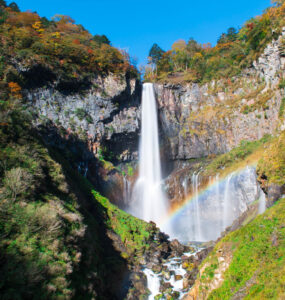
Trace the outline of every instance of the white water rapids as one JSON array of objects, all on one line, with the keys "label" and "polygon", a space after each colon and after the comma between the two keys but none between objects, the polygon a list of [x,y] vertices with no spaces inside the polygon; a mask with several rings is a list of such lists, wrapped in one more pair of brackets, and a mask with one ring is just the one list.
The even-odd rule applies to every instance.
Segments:
[{"label": "white water rapids", "polygon": [[167,200],[165,195],[162,190],[161,166],[160,161],[159,141],[158,128],[158,123],[156,103],[153,86],[150,82],[143,85],[142,106],[142,122],[141,137],[139,153],[139,176],[137,181],[135,184],[132,197],[132,201],[129,210],[129,212],[146,221],[154,221],[156,224],[161,225],[161,221],[167,216]]},{"label": "white water rapids", "polygon": [[[182,261],[180,257],[175,257],[168,260],[162,265],[168,268],[167,269],[169,273],[168,279],[163,272],[156,274],[151,270],[147,268],[143,271],[147,278],[147,282],[150,293],[148,300],[154,300],[156,296],[160,294],[160,286],[161,280],[165,281],[166,283],[170,283],[173,292],[178,292],[179,294],[178,299],[182,299],[189,289],[183,289],[183,280],[187,272],[182,266]],[[192,253],[184,253],[183,256],[186,257],[194,256],[199,251]],[[161,299],[165,299],[164,297]]]}]

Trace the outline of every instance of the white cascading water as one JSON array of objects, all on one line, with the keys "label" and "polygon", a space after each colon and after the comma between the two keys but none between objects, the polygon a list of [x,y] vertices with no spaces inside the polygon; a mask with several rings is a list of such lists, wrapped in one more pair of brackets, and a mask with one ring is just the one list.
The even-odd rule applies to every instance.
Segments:
[{"label": "white cascading water", "polygon": [[224,195],[223,214],[223,227],[224,229],[231,224],[232,220],[231,215],[230,217],[230,212],[232,208],[230,206],[229,191],[230,187],[231,179],[233,175],[234,174],[230,174],[226,179],[226,182]]},{"label": "white cascading water", "polygon": [[266,197],[264,193],[262,193],[259,199],[259,208],[258,210],[259,214],[263,214],[265,212],[266,208]]},{"label": "white cascading water", "polygon": [[146,221],[153,221],[159,225],[167,215],[167,200],[165,195],[162,190],[161,183],[162,183],[161,172],[161,167],[159,147],[158,122],[156,103],[153,85],[154,84],[148,83],[143,84],[142,105],[142,124],[140,145],[139,154],[139,176],[134,188],[129,212],[136,216]]},{"label": "white cascading water", "polygon": [[124,175],[123,180],[124,185],[123,190],[124,204],[127,205],[129,204],[131,196],[131,184],[128,179]]},{"label": "white cascading water", "polygon": [[257,181],[256,175],[256,171],[254,167],[248,167],[243,170],[231,174],[226,178],[221,180],[217,174],[215,178],[215,183],[211,177],[211,184],[205,189],[199,191],[199,182],[202,178],[197,173],[192,176],[192,197],[188,203],[169,220],[168,226],[172,229],[171,234],[171,238],[176,238],[180,241],[185,242],[203,242],[217,239],[225,229],[233,223],[233,221],[243,214],[253,202],[259,199],[260,208],[258,212],[262,213],[265,209],[265,196]]},{"label": "white cascading water", "polygon": [[200,213],[199,194],[199,171],[197,174],[193,174],[192,179],[193,191],[195,195],[194,202],[194,231],[193,240],[198,241],[202,241],[201,228],[201,218]]},{"label": "white cascading water", "polygon": [[184,193],[184,197],[186,200],[186,198],[188,194],[188,182],[187,177],[186,177],[183,182],[182,185],[183,185]]}]

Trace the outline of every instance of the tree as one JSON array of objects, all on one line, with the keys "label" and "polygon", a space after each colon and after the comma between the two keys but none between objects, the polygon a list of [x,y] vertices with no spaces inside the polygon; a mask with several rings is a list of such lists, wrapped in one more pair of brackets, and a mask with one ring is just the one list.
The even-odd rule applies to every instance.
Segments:
[{"label": "tree", "polygon": [[230,42],[234,42],[237,38],[237,36],[238,32],[236,28],[232,27],[230,27],[227,31],[227,33],[222,33],[222,34],[218,40],[217,44],[224,44]]},{"label": "tree", "polygon": [[284,2],[284,0],[272,0],[271,2],[278,7],[279,7],[280,5],[281,7]]},{"label": "tree", "polygon": [[72,17],[66,15],[56,14],[56,15],[52,17],[52,20],[61,24],[66,24],[70,23],[71,24],[75,24],[75,20],[71,18]]},{"label": "tree", "polygon": [[175,67],[176,71],[180,71],[184,69],[187,69],[188,66],[189,56],[186,50],[186,42],[183,40],[179,40],[175,42],[174,42],[172,46],[173,54],[173,60]]},{"label": "tree", "polygon": [[12,11],[16,12],[20,12],[20,10],[18,6],[15,2],[11,2],[13,3],[10,3],[8,7],[12,9]]},{"label": "tree", "polygon": [[[2,3],[1,1],[0,3],[0,25],[4,23],[6,21],[7,17],[7,13],[3,7],[5,7]],[[4,0],[3,2],[5,3]]]},{"label": "tree", "polygon": [[4,0],[0,0],[0,8],[2,6],[3,7],[7,7],[6,1]]},{"label": "tree", "polygon": [[109,39],[104,35],[100,35],[96,34],[98,35],[94,35],[92,39],[94,41],[101,46],[103,44],[105,44],[110,45],[111,43]]},{"label": "tree", "polygon": [[222,34],[219,38],[217,42],[219,44],[223,44],[227,43],[227,37],[225,33],[222,33]]},{"label": "tree", "polygon": [[3,181],[5,190],[6,193],[15,201],[18,195],[24,193],[32,184],[33,180],[33,176],[24,169],[19,167],[17,167],[5,172],[5,177]]},{"label": "tree", "polygon": [[157,65],[159,61],[162,57],[165,52],[164,50],[157,45],[159,44],[154,43],[151,48],[149,52],[149,56],[151,59],[150,58],[151,63],[155,64],[157,67]]},{"label": "tree", "polygon": [[230,27],[227,32],[227,36],[226,34],[228,41],[234,41],[238,38],[237,37],[238,32],[236,28],[232,27]]}]

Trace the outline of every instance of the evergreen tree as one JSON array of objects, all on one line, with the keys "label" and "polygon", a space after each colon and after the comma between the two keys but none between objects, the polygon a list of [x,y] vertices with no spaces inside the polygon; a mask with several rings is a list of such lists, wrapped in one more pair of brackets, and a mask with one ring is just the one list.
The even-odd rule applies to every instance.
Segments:
[{"label": "evergreen tree", "polygon": [[6,1],[4,0],[0,0],[0,7],[7,7]]},{"label": "evergreen tree", "polygon": [[8,7],[9,7],[13,10],[12,11],[16,12],[20,12],[20,10],[18,6],[15,2],[11,2],[13,3],[10,3]]},{"label": "evergreen tree", "polygon": [[100,45],[105,44],[106,44],[110,45],[111,43],[109,39],[104,35],[100,35],[96,34],[98,35],[94,35],[93,40]]},{"label": "evergreen tree", "polygon": [[162,57],[165,52],[164,50],[157,45],[159,44],[154,43],[149,52],[149,57],[151,58],[151,62],[156,65],[157,65],[157,64]]}]

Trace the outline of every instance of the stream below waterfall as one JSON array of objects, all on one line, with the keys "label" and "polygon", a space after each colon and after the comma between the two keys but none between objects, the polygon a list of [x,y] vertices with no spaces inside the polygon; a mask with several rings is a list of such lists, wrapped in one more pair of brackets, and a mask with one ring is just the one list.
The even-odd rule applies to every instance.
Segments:
[{"label": "stream below waterfall", "polygon": [[147,286],[150,292],[148,300],[154,300],[156,296],[161,295],[166,292],[171,295],[173,299],[181,299],[188,291],[189,293],[190,288],[184,284],[184,280],[186,280],[187,274],[186,268],[183,268],[183,261],[192,256],[194,257],[202,248],[196,248],[196,251],[184,253],[181,257],[175,257],[167,259],[163,264],[161,272],[154,272],[153,270],[146,268],[143,271],[147,278]]}]

